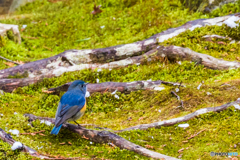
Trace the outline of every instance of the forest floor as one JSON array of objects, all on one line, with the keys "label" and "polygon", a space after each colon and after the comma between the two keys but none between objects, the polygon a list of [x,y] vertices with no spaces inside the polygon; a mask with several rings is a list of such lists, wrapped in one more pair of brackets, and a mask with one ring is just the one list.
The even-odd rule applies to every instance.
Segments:
[{"label": "forest floor", "polygon": [[[0,127],[10,134],[10,130],[16,129],[23,133],[30,133],[45,130],[40,134],[32,135],[26,134],[17,136],[13,134],[13,138],[36,150],[40,153],[54,156],[69,157],[116,159],[150,159],[133,152],[104,144],[98,144],[82,138],[66,129],[62,129],[57,136],[49,134],[54,125],[47,125],[38,120],[29,125],[28,119],[22,115],[28,113],[43,117],[54,117],[60,99],[64,92],[55,95],[42,92],[43,89],[53,88],[78,79],[91,83],[96,83],[97,78],[100,82],[128,82],[142,80],[160,80],[172,82],[182,82],[187,87],[180,87],[178,94],[183,102],[185,108],[177,107],[181,105],[176,97],[171,94],[178,86],[161,86],[166,88],[162,91],[150,90],[138,91],[127,94],[117,92],[119,99],[115,97],[110,93],[93,93],[87,100],[87,110],[85,114],[78,122],[82,124],[94,124],[99,126],[118,130],[141,124],[151,123],[183,116],[202,108],[219,106],[226,103],[237,100],[240,96],[240,69],[218,70],[212,70],[188,61],[178,62],[163,61],[159,60],[140,65],[132,65],[123,68],[95,70],[85,70],[66,73],[58,77],[50,78],[36,84],[17,89],[12,93],[5,93],[0,96]],[[95,16],[91,14],[94,4],[91,0],[65,0],[52,3],[45,0],[37,0],[32,3],[22,7],[12,15],[8,17],[1,17],[0,23],[15,24],[21,29],[22,43],[18,44],[7,38],[2,39],[3,45],[0,49],[0,55],[12,60],[25,63],[50,57],[69,49],[88,49],[101,48],[130,43],[146,39],[169,28],[178,27],[191,20],[216,17],[240,12],[240,8],[235,4],[228,4],[210,13],[191,12],[183,7],[179,0],[165,0],[159,1],[153,0],[143,1],[131,0],[127,1],[111,0],[97,0],[96,5],[102,5],[103,12]],[[188,160],[197,159],[224,159],[228,157],[220,156],[211,157],[210,152],[240,152],[240,143],[238,137],[240,138],[240,111],[232,107],[218,113],[213,112],[202,115],[188,121],[189,127],[185,128],[178,127],[179,123],[172,126],[143,130],[137,130],[118,133],[118,135],[132,142],[159,153]],[[224,26],[209,26],[187,31],[160,44],[173,45],[189,48],[197,52],[206,54],[229,61],[240,61],[240,45],[227,39],[221,40],[215,39],[207,42],[202,36],[215,34],[231,38],[239,42],[240,27],[232,28]],[[11,146],[0,140],[0,159],[33,159],[26,153],[11,150]],[[15,66],[0,59],[0,70]],[[187,139],[200,131],[203,131],[192,139]]]}]

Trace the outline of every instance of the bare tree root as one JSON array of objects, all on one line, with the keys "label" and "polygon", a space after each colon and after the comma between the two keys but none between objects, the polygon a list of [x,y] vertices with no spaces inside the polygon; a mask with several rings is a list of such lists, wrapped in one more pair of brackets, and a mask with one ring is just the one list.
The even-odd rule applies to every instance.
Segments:
[{"label": "bare tree root", "polygon": [[[21,149],[22,152],[26,152],[30,154],[31,156],[43,159],[49,159],[51,158],[40,154],[36,151],[27,146],[22,144],[22,147],[18,149]],[[10,134],[7,134],[4,130],[0,128],[0,137],[3,141],[9,143],[7,144],[13,145],[16,141],[12,138]]]},{"label": "bare tree root", "polygon": [[[118,147],[122,149],[126,149],[132,151],[133,151],[141,155],[146,156],[151,158],[160,159],[164,159],[164,158],[168,160],[177,160],[177,158],[172,157],[161,154],[147,149],[128,141],[125,139],[111,132],[107,131],[100,131],[87,129],[82,127],[80,128],[76,125],[71,124],[67,123],[68,124],[63,124],[63,127],[68,129],[78,134],[86,139],[90,140],[97,143],[111,143]],[[45,120],[49,121],[53,124],[55,123],[55,119],[51,118],[44,117],[40,117],[30,114],[25,114],[25,116],[29,118],[30,121],[33,121],[37,119],[41,120]]]},{"label": "bare tree root", "polygon": [[[155,88],[162,84],[175,85],[177,86],[181,84],[178,83],[170,82],[168,82],[159,80],[157,81],[143,81],[125,82],[108,82],[92,84],[88,84],[87,87],[87,91],[91,93],[97,92],[101,92],[102,93],[107,91],[110,92],[116,91],[124,93],[129,93],[133,91],[142,90],[156,90],[159,88]],[[67,91],[68,87],[72,84],[72,81],[61,86],[55,88],[51,88],[47,90],[50,92],[56,92],[63,91]],[[182,85],[181,86],[185,87],[186,86]]]},{"label": "bare tree root", "polygon": [[216,107],[212,107],[200,109],[196,111],[185,116],[168,120],[161,121],[153,123],[148,124],[144,124],[135,126],[121,130],[117,131],[115,131],[116,133],[121,132],[133,130],[145,130],[149,128],[160,128],[162,126],[170,126],[174,125],[178,123],[187,121],[200,115],[211,112],[219,112],[224,110],[230,107],[230,106],[234,106],[235,108],[239,110],[240,108],[239,103],[240,105],[240,98],[236,101],[232,102]]}]

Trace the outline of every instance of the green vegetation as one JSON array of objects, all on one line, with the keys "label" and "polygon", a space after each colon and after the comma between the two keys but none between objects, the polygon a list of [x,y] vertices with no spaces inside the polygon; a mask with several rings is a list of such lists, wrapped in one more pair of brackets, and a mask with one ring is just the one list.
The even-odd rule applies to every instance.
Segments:
[{"label": "green vegetation", "polygon": [[[58,95],[43,93],[41,90],[59,86],[65,83],[79,79],[95,84],[97,78],[102,82],[110,81],[121,82],[127,82],[141,80],[160,80],[176,82],[182,82],[188,86],[185,88],[181,87],[178,94],[184,102],[184,109],[178,108],[181,103],[169,92],[175,90],[176,86],[163,86],[167,89],[160,91],[139,91],[128,94],[117,93],[121,98],[117,99],[110,93],[94,93],[87,100],[88,107],[86,113],[78,122],[82,124],[93,124],[117,130],[140,124],[150,123],[182,116],[201,108],[218,106],[235,100],[240,97],[240,74],[239,69],[221,71],[207,69],[203,66],[185,61],[180,64],[161,60],[138,66],[132,65],[125,68],[119,68],[110,70],[104,69],[100,72],[88,70],[66,73],[57,78],[45,79],[40,83],[17,89],[12,93],[6,93],[0,96],[0,115],[0,127],[6,131],[17,129],[22,133],[27,133],[45,130],[44,135],[25,135],[13,136],[13,138],[36,150],[40,153],[54,156],[115,159],[149,159],[135,153],[110,146],[106,144],[95,144],[65,129],[61,130],[58,136],[49,135],[52,127],[38,121],[34,121],[31,126],[23,114],[30,113],[45,117],[54,117],[62,92]],[[11,33],[6,37],[1,37],[1,42],[0,55],[10,59],[27,62],[49,57],[68,49],[102,48],[120,44],[129,43],[145,39],[168,28],[179,26],[190,20],[226,15],[230,13],[239,12],[239,6],[231,4],[226,5],[208,14],[190,12],[181,5],[180,1],[172,0],[168,1],[164,0],[160,1],[154,0],[145,1],[129,0],[110,0],[106,1],[100,0],[96,1],[97,5],[101,4],[103,10],[101,14],[94,16],[90,14],[94,4],[89,0],[82,1],[78,0],[65,0],[55,3],[51,3],[46,0],[38,0],[21,8],[8,19],[2,19],[0,23],[7,23],[16,24],[20,26],[27,25],[26,29],[21,32],[23,43],[19,45],[12,41]],[[176,125],[157,129],[149,129],[145,131],[135,131],[119,133],[119,135],[135,143],[149,148],[157,152],[171,156],[177,157],[182,154],[182,159],[225,159],[225,157],[210,157],[210,152],[240,152],[237,140],[239,136],[239,122],[240,112],[232,107],[219,113],[211,113],[200,116],[187,122],[191,126],[185,129],[180,128]],[[216,34],[229,37],[239,41],[239,28],[231,29],[225,26],[210,26],[192,31],[187,31],[163,43],[167,45],[175,45],[192,48],[192,50],[228,60],[238,60],[239,52],[239,44],[230,44],[230,40],[222,40],[213,39],[213,42],[206,41],[201,37],[208,34]],[[17,151],[12,151],[9,145],[0,140],[0,159],[17,159],[21,160],[32,159],[30,155]],[[190,140],[186,138],[204,129],[207,129]],[[0,59],[0,69],[9,68]],[[200,82],[204,83],[198,91],[197,87]],[[23,74],[13,78],[20,78],[28,76]],[[181,148],[185,148],[182,153],[177,153]],[[223,41],[225,45],[216,42]],[[224,82],[231,85],[222,85]],[[223,56],[224,52],[228,54]]]}]

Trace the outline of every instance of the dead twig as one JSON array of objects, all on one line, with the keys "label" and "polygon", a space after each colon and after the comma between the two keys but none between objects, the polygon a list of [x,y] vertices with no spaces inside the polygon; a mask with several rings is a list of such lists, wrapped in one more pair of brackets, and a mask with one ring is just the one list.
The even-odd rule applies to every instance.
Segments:
[{"label": "dead twig", "polygon": [[204,129],[195,134],[190,136],[191,137],[186,138],[188,139],[192,139],[193,138],[202,132],[206,130],[207,129]]},{"label": "dead twig", "polygon": [[[180,96],[179,96],[173,91],[170,92],[177,97],[177,98],[181,103],[182,104],[178,107],[182,107],[184,110],[183,102],[184,101],[180,100]],[[180,82],[180,84],[179,87],[181,84]]]},{"label": "dead twig", "polygon": [[43,132],[45,132],[45,130],[40,131],[31,133],[20,133],[20,135],[33,135],[33,136],[37,134],[39,134]]},{"label": "dead twig", "polygon": [[18,65],[22,65],[20,63],[10,60],[4,57],[0,56],[0,58],[10,62]]}]

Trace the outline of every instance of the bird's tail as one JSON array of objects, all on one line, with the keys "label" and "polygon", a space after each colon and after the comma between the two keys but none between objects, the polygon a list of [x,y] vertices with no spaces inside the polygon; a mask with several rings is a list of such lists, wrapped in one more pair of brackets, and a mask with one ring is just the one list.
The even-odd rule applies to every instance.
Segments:
[{"label": "bird's tail", "polygon": [[56,126],[52,129],[51,134],[53,134],[57,135],[59,132],[62,126],[62,124],[57,127]]}]

